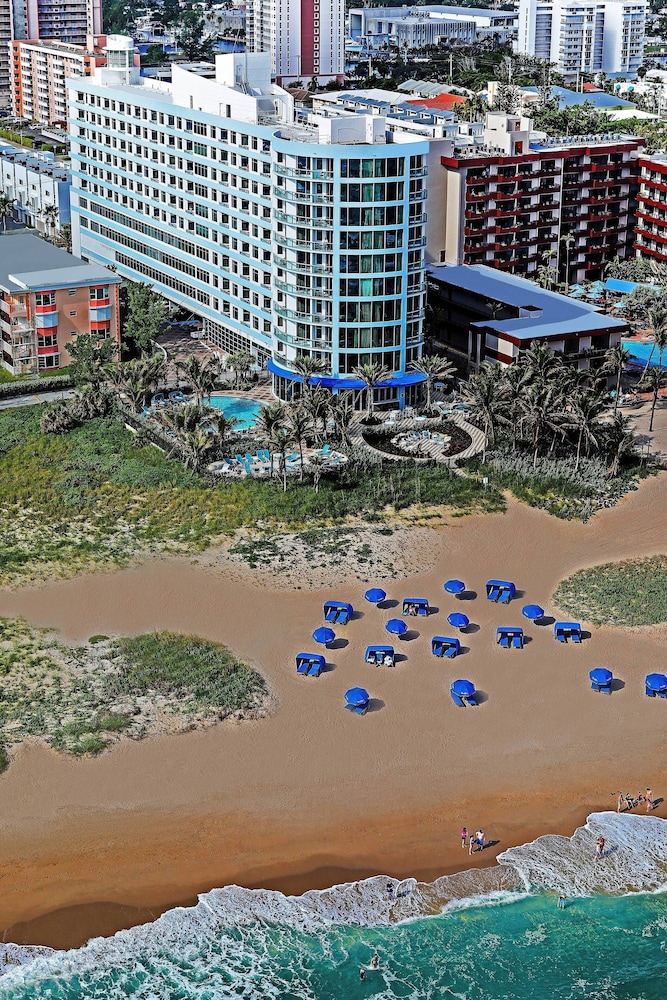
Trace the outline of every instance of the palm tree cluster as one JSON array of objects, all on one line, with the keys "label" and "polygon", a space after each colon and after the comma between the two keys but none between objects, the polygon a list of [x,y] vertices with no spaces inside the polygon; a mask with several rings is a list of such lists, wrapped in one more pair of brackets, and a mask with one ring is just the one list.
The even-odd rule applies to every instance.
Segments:
[{"label": "palm tree cluster", "polygon": [[[630,356],[621,346],[608,349],[602,369],[581,371],[566,363],[563,357],[552,353],[547,345],[535,342],[520,355],[516,363],[507,367],[486,363],[461,386],[461,395],[468,405],[471,419],[483,429],[490,448],[501,444],[513,451],[530,449],[535,469],[540,455],[572,455],[575,473],[579,470],[582,454],[607,456],[609,476],[617,475],[621,459],[632,453],[634,442],[629,419],[616,411],[616,401],[622,373]],[[606,387],[606,375],[617,376],[617,391],[614,396]]]}]

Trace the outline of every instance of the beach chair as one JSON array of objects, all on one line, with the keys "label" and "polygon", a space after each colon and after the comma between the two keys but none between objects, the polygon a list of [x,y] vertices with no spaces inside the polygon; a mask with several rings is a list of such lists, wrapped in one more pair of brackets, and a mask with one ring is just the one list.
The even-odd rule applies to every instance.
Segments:
[{"label": "beach chair", "polygon": [[433,636],[431,643],[431,650],[433,655],[439,657],[455,658],[460,651],[460,642],[458,638],[454,637],[438,636]]},{"label": "beach chair", "polygon": [[326,443],[317,453],[323,456],[327,454],[330,450],[330,444]]},{"label": "beach chair", "polygon": [[169,399],[174,403],[178,404],[182,404],[187,402],[185,395],[180,390],[176,390],[169,393]]},{"label": "beach chair", "polygon": [[159,392],[153,395],[151,402],[151,405],[154,406],[164,405],[166,402],[166,400],[164,392]]},{"label": "beach chair", "polygon": [[510,648],[511,644],[511,640],[510,635],[505,633],[498,636],[497,639],[497,643],[503,648]]},{"label": "beach chair", "polygon": [[241,465],[244,465],[245,460],[243,456],[239,453],[236,453],[235,458],[237,462]]},{"label": "beach chair", "polygon": [[466,696],[461,699],[465,706],[473,707],[477,707],[477,702],[474,694],[472,695]]},{"label": "beach chair", "polygon": [[300,652],[295,658],[297,673],[306,676],[312,676],[319,677],[322,671],[325,667],[325,660],[323,655],[314,653]]},{"label": "beach chair", "polygon": [[519,634],[514,634],[512,637],[512,644],[513,648],[523,648],[524,640],[523,633]]},{"label": "beach chair", "polygon": [[466,701],[458,695],[452,690],[450,690],[450,696],[454,702],[458,707],[466,707]]},{"label": "beach chair", "polygon": [[493,588],[487,590],[487,595],[488,599],[495,603],[497,603],[500,596],[500,589],[496,587],[491,587]]}]

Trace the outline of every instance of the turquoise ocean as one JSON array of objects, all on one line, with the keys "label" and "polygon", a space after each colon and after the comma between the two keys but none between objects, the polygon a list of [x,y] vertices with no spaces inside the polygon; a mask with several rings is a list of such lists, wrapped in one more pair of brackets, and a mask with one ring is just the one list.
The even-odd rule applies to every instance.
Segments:
[{"label": "turquoise ocean", "polygon": [[[381,876],[289,898],[275,891],[228,887],[203,894],[194,908],[174,908],[152,923],[94,941],[69,952],[1,945],[0,1000],[86,998],[160,1000],[217,1000],[222,997],[255,1000],[352,1000],[357,998],[491,1000],[578,998],[599,1000],[667,1000],[667,821],[655,817],[594,812],[572,838],[549,835],[500,854],[498,866],[447,876],[427,884]],[[595,839],[601,835],[607,841],[602,861],[594,862]],[[566,909],[557,909],[558,893],[566,896]],[[370,968],[374,952],[380,956],[379,968]]]}]

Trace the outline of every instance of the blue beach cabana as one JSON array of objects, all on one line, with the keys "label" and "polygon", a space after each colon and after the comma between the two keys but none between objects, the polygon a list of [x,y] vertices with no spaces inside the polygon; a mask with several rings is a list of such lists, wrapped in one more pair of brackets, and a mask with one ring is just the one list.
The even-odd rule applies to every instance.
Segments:
[{"label": "blue beach cabana", "polygon": [[315,641],[326,646],[335,639],[335,632],[330,628],[323,626],[314,630],[312,637]]},{"label": "blue beach cabana", "polygon": [[345,625],[349,622],[353,614],[353,608],[351,604],[345,602],[333,601],[326,601],[323,608],[325,621],[335,624]]},{"label": "blue beach cabana", "polygon": [[365,592],[364,597],[367,602],[377,605],[386,599],[386,592],[380,588],[371,588]]},{"label": "blue beach cabana", "polygon": [[528,619],[536,622],[540,620],[544,617],[544,609],[540,606],[536,604],[528,604],[522,608],[522,615]]},{"label": "blue beach cabana", "polygon": [[443,586],[446,592],[455,596],[458,596],[465,592],[466,587],[464,583],[457,579],[452,579],[445,582]]},{"label": "blue beach cabana", "polygon": [[325,668],[325,658],[320,654],[301,652],[295,657],[297,673],[307,676],[312,676],[319,677],[321,673]]},{"label": "blue beach cabana", "polygon": [[647,696],[654,697],[667,698],[667,675],[657,673],[653,673],[646,676],[645,681],[645,692]]},{"label": "blue beach cabana", "polygon": [[356,687],[348,690],[345,694],[345,708],[357,714],[364,715],[368,709],[370,702],[370,698],[368,693],[364,688]]},{"label": "blue beach cabana", "polygon": [[450,691],[450,695],[455,704],[459,707],[474,706],[476,705],[474,684],[470,681],[465,679],[457,679],[451,684]]},{"label": "blue beach cabana", "polygon": [[389,634],[402,635],[408,631],[408,625],[401,619],[391,619],[385,623],[385,629]]},{"label": "blue beach cabana", "polygon": [[431,643],[431,648],[433,656],[453,658],[460,652],[460,642],[457,637],[433,636]]},{"label": "blue beach cabana", "polygon": [[402,606],[402,615],[411,615],[428,616],[430,611],[429,603],[427,599],[421,598],[404,598]]},{"label": "blue beach cabana", "polygon": [[508,604],[515,595],[516,591],[515,585],[511,581],[493,580],[489,580],[486,584],[486,593],[488,599],[496,603]]},{"label": "blue beach cabana", "polygon": [[503,648],[523,648],[524,642],[524,636],[523,629],[519,627],[508,627],[502,626],[497,628],[496,633],[496,642]]},{"label": "blue beach cabana", "polygon": [[383,645],[371,645],[366,648],[364,659],[365,662],[377,666],[386,666],[391,667],[395,666],[394,650],[393,646]]},{"label": "blue beach cabana", "polygon": [[465,614],[458,612],[453,612],[448,615],[447,620],[452,627],[464,630],[470,624],[469,619]]},{"label": "blue beach cabana", "polygon": [[613,678],[612,672],[608,668],[598,667],[593,669],[589,673],[589,678],[591,682],[591,690],[611,694],[611,689]]},{"label": "blue beach cabana", "polygon": [[571,641],[575,643],[581,643],[582,639],[581,624],[573,622],[556,622],[554,625],[554,636],[557,641],[564,643]]}]

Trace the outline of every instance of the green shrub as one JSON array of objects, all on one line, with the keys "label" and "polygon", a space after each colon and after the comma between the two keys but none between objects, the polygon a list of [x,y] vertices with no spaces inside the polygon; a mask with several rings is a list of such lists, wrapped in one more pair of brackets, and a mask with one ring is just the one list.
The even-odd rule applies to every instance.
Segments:
[{"label": "green shrub", "polygon": [[9,765],[10,761],[8,753],[4,746],[0,745],[0,773],[5,771]]},{"label": "green shrub", "polygon": [[88,642],[92,645],[94,645],[109,639],[109,636],[101,634],[97,634],[89,638]]},{"label": "green shrub", "polygon": [[37,394],[52,391],[59,391],[71,388],[73,384],[70,376],[66,373],[59,376],[51,374],[47,376],[34,379],[16,379],[6,383],[0,384],[0,398],[8,398],[35,393]]},{"label": "green shrub", "polygon": [[127,728],[131,723],[131,718],[127,715],[123,713],[118,713],[108,712],[100,714],[96,722],[98,730],[105,732],[119,732]]}]

